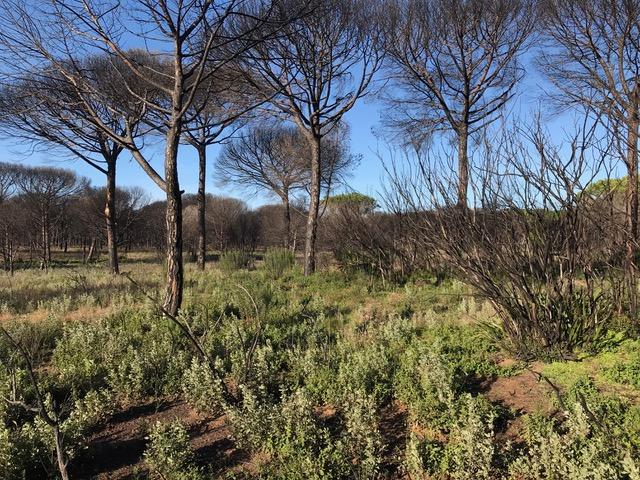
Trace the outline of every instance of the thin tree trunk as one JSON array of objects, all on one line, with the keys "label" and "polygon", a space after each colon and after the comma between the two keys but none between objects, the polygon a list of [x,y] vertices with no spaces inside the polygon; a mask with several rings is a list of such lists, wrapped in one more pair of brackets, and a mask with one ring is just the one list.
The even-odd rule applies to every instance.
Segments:
[{"label": "thin tree trunk", "polygon": [[14,252],[13,241],[9,239],[8,243],[9,261],[9,272],[12,277],[14,273]]},{"label": "thin tree trunk", "polygon": [[183,277],[182,226],[182,204],[178,178],[177,161],[178,148],[180,136],[180,129],[176,122],[167,136],[165,155],[165,174],[167,203],[165,216],[167,233],[166,255],[167,259],[167,274],[163,307],[171,315],[177,315],[182,301]]},{"label": "thin tree trunk", "polygon": [[321,139],[317,136],[313,136],[311,140],[311,169],[310,202],[307,220],[305,244],[304,267],[304,274],[309,275],[315,272],[316,264],[316,244],[320,197],[321,163]]},{"label": "thin tree trunk", "polygon": [[69,476],[67,470],[68,460],[64,451],[64,445],[62,435],[59,426],[57,418],[56,423],[53,428],[54,430],[54,438],[56,450],[57,463],[62,480],[69,480]]},{"label": "thin tree trunk", "polygon": [[104,212],[106,221],[107,241],[107,245],[109,261],[109,267],[111,274],[115,275],[119,274],[119,264],[117,248],[117,234],[116,211],[115,200],[116,202],[116,163],[115,159],[109,159],[107,167],[106,204]]},{"label": "thin tree trunk", "polygon": [[638,238],[638,216],[639,210],[638,187],[638,149],[639,129],[640,121],[638,112],[637,110],[631,113],[627,137],[627,152],[626,164],[628,172],[628,181],[626,202],[627,220],[626,263],[630,308],[630,313],[635,322],[637,315],[637,289],[635,255]]},{"label": "thin tree trunk", "polygon": [[206,146],[198,146],[199,168],[198,186],[197,199],[197,222],[198,226],[197,261],[197,265],[200,270],[204,270],[206,261],[206,225],[205,221],[206,215]]},{"label": "thin tree trunk", "polygon": [[468,126],[464,125],[458,129],[458,197],[457,202],[460,207],[466,208],[467,206],[469,175],[468,144]]},{"label": "thin tree trunk", "polygon": [[48,236],[47,232],[48,228],[48,222],[46,213],[43,213],[41,219],[42,226],[41,229],[41,233],[42,249],[41,253],[42,257],[41,270],[47,270],[48,264],[47,260],[48,258],[47,254]]},{"label": "thin tree trunk", "polygon": [[285,236],[285,243],[284,241],[285,248],[290,249],[292,244],[291,239],[291,224],[290,203],[288,194],[283,195],[284,216]]},{"label": "thin tree trunk", "polygon": [[87,263],[92,263],[94,258],[94,254],[96,245],[96,239],[92,238],[87,256]]}]

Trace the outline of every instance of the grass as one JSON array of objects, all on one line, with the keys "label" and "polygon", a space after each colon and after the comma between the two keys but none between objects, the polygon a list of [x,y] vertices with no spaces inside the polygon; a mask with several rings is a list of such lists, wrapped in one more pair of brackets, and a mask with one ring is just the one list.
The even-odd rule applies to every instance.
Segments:
[{"label": "grass", "polygon": [[[252,269],[220,269],[214,262],[203,272],[187,263],[182,317],[215,364],[235,402],[222,395],[221,385],[172,322],[158,315],[154,304],[125,278],[108,276],[102,266],[60,261],[52,271],[18,270],[14,277],[0,276],[0,321],[33,351],[43,391],[65,403],[64,432],[77,478],[106,478],[117,470],[114,452],[126,449],[131,463],[123,472],[141,478],[396,478],[503,478],[508,479],[583,478],[583,472],[608,472],[603,478],[633,478],[640,449],[640,341],[613,339],[606,351],[572,361],[527,365],[509,358],[479,325],[496,319],[492,308],[460,282],[448,280],[438,285],[428,277],[412,279],[401,285],[384,284],[373,276],[329,270],[304,278],[298,268],[278,269],[277,275],[259,263]],[[16,406],[0,405],[0,476],[4,478],[47,478],[54,475],[49,428]],[[23,366],[6,343],[0,341],[0,394],[34,402]],[[152,296],[160,296],[164,267],[152,254],[134,253],[122,264],[124,270]],[[568,411],[559,412],[543,407],[554,394],[528,370],[540,372],[559,388]]]}]

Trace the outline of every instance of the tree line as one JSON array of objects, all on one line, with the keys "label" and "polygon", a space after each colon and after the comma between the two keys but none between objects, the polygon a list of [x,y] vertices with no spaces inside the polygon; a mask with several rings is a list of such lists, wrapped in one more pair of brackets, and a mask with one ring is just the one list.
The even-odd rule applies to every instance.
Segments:
[{"label": "tree line", "polygon": [[[531,197],[533,181],[555,171],[553,179],[575,194],[579,182],[568,173],[588,155],[596,177],[608,174],[604,160],[623,163],[630,181],[624,193],[624,277],[635,286],[638,209],[637,181],[640,80],[638,49],[640,6],[637,1],[481,0],[232,0],[95,2],[90,0],[50,0],[46,2],[2,1],[1,43],[3,56],[2,129],[8,136],[23,138],[37,146],[54,146],[88,163],[106,176],[105,203],[107,241],[117,230],[110,213],[115,210],[117,161],[125,150],[166,194],[164,235],[167,261],[164,309],[174,315],[181,305],[183,277],[183,195],[178,176],[179,151],[188,146],[198,151],[199,186],[196,198],[197,258],[202,269],[205,261],[207,145],[228,142],[212,173],[224,181],[268,189],[282,200],[286,226],[291,192],[301,191],[305,195],[304,272],[309,275],[315,268],[321,199],[355,160],[347,149],[345,116],[363,97],[377,95],[387,105],[382,122],[383,135],[401,154],[388,167],[388,210],[404,221],[402,228],[429,220],[414,232],[445,232],[429,251],[438,251],[448,260],[469,261],[468,251],[459,248],[463,237],[451,235],[454,225],[443,218],[474,221],[455,225],[456,232],[478,226],[478,210],[501,212],[527,205],[543,211],[559,191],[542,187]],[[559,110],[570,110],[584,121],[571,143],[570,163],[553,162],[547,147],[557,152],[542,128],[508,127],[508,108],[528,75],[526,58],[531,58],[549,86],[542,98]],[[164,162],[160,172],[151,165],[149,144],[162,145]],[[523,158],[535,150],[537,170],[507,160],[509,153]],[[442,138],[447,154],[434,154],[434,138]],[[486,138],[497,131],[510,132],[493,141]],[[441,246],[457,243],[457,253]],[[117,273],[117,257],[111,260],[111,269]],[[447,215],[424,215],[431,211],[445,211]],[[403,175],[413,165],[418,169],[410,176]],[[282,243],[294,244],[289,232]]]},{"label": "tree line", "polygon": [[[66,169],[43,167],[28,167],[0,162],[0,225],[2,264],[5,271],[11,273],[20,268],[38,267],[47,271],[56,261],[56,252],[68,253],[84,263],[92,263],[100,259],[101,254],[106,253],[108,268],[112,270],[119,257],[135,250],[145,250],[162,255],[165,248],[164,201],[149,201],[147,194],[141,188],[116,188],[115,207],[108,215],[104,210],[105,187],[92,187],[87,180]],[[253,210],[241,199],[206,194],[205,224],[208,234],[205,252],[224,252],[230,249],[252,252],[258,248],[282,247],[295,249],[304,232],[305,205],[293,198],[286,204],[267,204]],[[183,232],[185,240],[184,249],[191,261],[200,262],[200,210],[198,194],[184,194],[183,199]],[[117,226],[113,236],[108,234],[109,223]]]}]

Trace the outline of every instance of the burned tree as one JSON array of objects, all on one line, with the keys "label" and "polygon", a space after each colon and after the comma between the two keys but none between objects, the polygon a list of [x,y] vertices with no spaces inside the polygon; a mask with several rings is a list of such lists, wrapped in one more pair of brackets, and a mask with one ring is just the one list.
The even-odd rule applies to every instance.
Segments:
[{"label": "burned tree", "polygon": [[[315,271],[315,254],[321,189],[322,165],[322,138],[331,132],[359,99],[365,96],[381,63],[382,55],[377,43],[377,33],[374,27],[365,17],[365,12],[372,8],[372,3],[359,0],[324,0],[313,3],[312,12],[290,23],[271,39],[252,48],[243,63],[248,79],[272,106],[274,111],[295,123],[308,143],[310,151],[308,167],[310,171],[310,197],[305,244],[304,272],[308,275]],[[283,9],[299,10],[306,2],[299,0],[283,1]]]},{"label": "burned tree", "polygon": [[[163,309],[174,316],[181,305],[183,287],[182,228],[182,196],[178,176],[178,151],[201,85],[245,51],[271,33],[272,8],[259,8],[261,15],[248,18],[241,10],[248,0],[230,0],[194,2],[137,0],[129,2],[100,2],[77,0],[57,0],[41,5],[26,4],[12,0],[2,0],[2,41],[4,55],[12,60],[4,66],[4,74],[12,82],[19,81],[37,65],[46,64],[57,75],[66,79],[85,108],[93,114],[87,118],[106,135],[128,150],[148,175],[166,193],[166,246],[167,270]],[[127,127],[124,135],[103,123],[95,110],[95,105],[110,105],[104,94],[87,81],[86,73],[80,66],[87,52],[101,51],[112,63],[126,65],[128,74],[121,77],[124,90],[142,104],[150,115],[145,122],[149,127],[164,133],[164,175],[160,176],[151,165],[148,156],[143,153],[142,144],[133,137],[128,112],[118,110]],[[148,49],[131,51],[125,44],[125,38],[133,35],[143,39]],[[150,98],[137,92],[139,81],[160,93]],[[244,19],[244,28],[227,28],[239,15]],[[285,22],[287,17],[278,19],[275,26]]]},{"label": "burned tree", "polygon": [[390,166],[391,186],[386,197],[389,208],[403,218],[413,237],[420,241],[423,249],[431,251],[493,305],[501,323],[496,330],[504,346],[523,358],[570,358],[575,350],[595,348],[606,335],[613,313],[609,272],[615,265],[608,262],[616,257],[619,230],[581,199],[585,187],[600,173],[608,155],[606,147],[594,142],[594,129],[581,127],[564,145],[554,144],[547,133],[538,125],[531,127],[517,126],[484,143],[481,163],[476,167],[472,184],[474,203],[466,209],[457,208],[457,182],[440,172],[438,157],[425,156],[396,162]]},{"label": "burned tree", "polygon": [[14,265],[13,261],[14,255],[14,244],[11,231],[15,223],[10,212],[15,209],[10,204],[10,199],[16,190],[16,176],[20,168],[19,166],[0,162],[0,227],[2,230],[2,246],[3,262],[5,270],[13,274]]},{"label": "burned tree", "polygon": [[33,223],[39,229],[39,245],[41,254],[40,268],[46,270],[50,267],[52,258],[51,251],[52,241],[51,237],[52,227],[61,216],[64,207],[71,197],[83,189],[86,184],[85,180],[79,179],[73,172],[61,169],[42,167],[21,168],[16,175],[16,185],[23,201],[31,216]]},{"label": "burned tree", "polygon": [[[63,155],[70,155],[74,159],[80,159],[106,176],[106,186],[104,190],[103,221],[105,225],[110,272],[114,274],[119,274],[117,245],[116,196],[116,173],[117,161],[124,149],[122,145],[107,135],[91,121],[95,115],[98,121],[121,136],[126,135],[128,130],[133,140],[141,134],[140,124],[145,105],[126,93],[121,80],[128,73],[121,61],[117,66],[105,57],[93,57],[86,60],[82,66],[86,81],[103,94],[106,103],[93,105],[90,110],[84,105],[82,99],[77,96],[73,86],[63,77],[53,77],[50,68],[35,74],[31,77],[5,88],[0,96],[0,108],[4,113],[0,120],[0,130],[9,138],[28,142],[31,148],[49,151],[52,147]],[[145,85],[139,85],[137,96],[145,96]],[[121,115],[119,111],[127,111],[126,121]]]},{"label": "burned tree", "polygon": [[[292,246],[291,231],[291,204],[292,196],[301,191],[309,191],[311,182],[308,161],[310,151],[308,142],[298,129],[283,127],[255,127],[246,134],[226,146],[216,161],[216,174],[222,183],[236,185],[249,190],[258,191],[265,191],[276,196],[282,201],[284,217],[284,245],[288,248]],[[335,131],[322,139],[321,176],[321,188],[328,193],[332,186],[340,182],[349,169],[358,161],[358,157],[348,153],[345,137]]]},{"label": "burned tree", "polygon": [[197,150],[198,158],[197,223],[198,229],[197,264],[199,269],[204,270],[206,259],[206,203],[207,147],[223,142],[236,132],[242,125],[241,118],[254,108],[254,103],[242,89],[242,76],[230,69],[226,69],[203,83],[189,116],[189,120],[185,126],[183,135],[184,141]]},{"label": "burned tree", "polygon": [[629,291],[632,295],[632,309],[637,310],[635,253],[638,243],[638,170],[640,123],[640,4],[635,0],[594,1],[574,0],[562,1],[548,0],[542,3],[542,29],[548,43],[539,56],[541,70],[557,89],[553,96],[562,107],[579,107],[593,113],[596,121],[608,128],[612,138],[618,145],[621,158],[626,167],[628,179],[626,191],[627,255],[627,272],[629,279]]},{"label": "burned tree", "polygon": [[535,13],[534,3],[528,0],[392,0],[383,14],[389,76],[398,88],[387,99],[390,105],[387,117],[387,123],[398,128],[408,142],[420,146],[433,132],[452,131],[457,143],[458,204],[464,207],[467,203],[470,165],[469,156],[469,138],[496,120],[500,111],[514,94],[516,85],[523,75],[519,61],[534,27]]}]

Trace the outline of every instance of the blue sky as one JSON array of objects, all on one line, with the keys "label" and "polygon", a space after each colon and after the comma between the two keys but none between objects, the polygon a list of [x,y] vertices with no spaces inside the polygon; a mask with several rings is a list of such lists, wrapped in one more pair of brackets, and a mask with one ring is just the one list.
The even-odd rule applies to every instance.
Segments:
[{"label": "blue sky", "polygon": [[[351,153],[362,155],[362,160],[349,179],[349,188],[374,196],[379,189],[381,178],[381,168],[380,161],[376,154],[377,148],[377,140],[371,130],[378,122],[382,105],[378,102],[365,97],[347,115],[346,119],[351,128]],[[0,140],[0,161],[30,165],[50,165],[74,170],[80,175],[89,178],[94,186],[102,186],[105,182],[104,175],[83,162],[79,160],[42,150],[35,151],[23,141],[17,142],[8,140]],[[151,200],[163,199],[163,193],[147,176],[125,151],[118,163],[117,181],[120,186],[139,186],[145,190]],[[233,196],[244,199],[251,207],[277,201],[265,195],[256,195],[229,187],[219,187],[214,179],[213,162],[221,147],[215,145],[208,148],[208,156],[210,160],[208,165],[207,188],[210,193]],[[198,173],[197,168],[197,156],[194,149],[187,145],[181,145],[180,150],[179,171],[181,187],[187,193],[194,193],[197,188]],[[155,168],[162,173],[162,144],[145,150]]]},{"label": "blue sky", "polygon": [[[383,104],[373,97],[365,97],[344,117],[350,126],[352,153],[361,155],[362,159],[349,179],[348,189],[355,190],[376,197],[380,190],[383,179],[383,170],[378,152],[385,153],[385,143],[377,138],[373,131],[379,125]],[[104,184],[104,178],[102,174],[81,161],[43,151],[34,152],[25,144],[18,144],[9,140],[2,140],[0,144],[0,161],[19,163],[31,165],[51,165],[73,169],[79,174],[89,178],[96,187]],[[518,94],[508,107],[508,111],[526,121],[529,113],[540,106],[545,82],[532,65],[528,64],[526,77],[519,87]],[[163,199],[163,194],[132,159],[125,152],[119,161],[117,182],[121,186],[140,186],[147,192],[150,200]],[[220,146],[211,146],[208,151],[209,161],[207,180],[207,189],[209,193],[239,197],[253,207],[276,200],[266,195],[252,195],[248,192],[216,185],[213,169],[213,161],[218,153]],[[183,144],[180,149],[179,171],[181,187],[188,193],[195,193],[197,186],[197,157],[193,148]],[[559,141],[562,137],[563,128],[570,128],[569,115],[547,118],[552,133]],[[162,145],[159,141],[155,148],[150,148],[145,152],[152,160],[153,165],[162,173]]]}]

